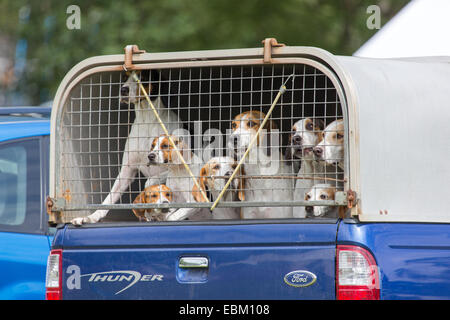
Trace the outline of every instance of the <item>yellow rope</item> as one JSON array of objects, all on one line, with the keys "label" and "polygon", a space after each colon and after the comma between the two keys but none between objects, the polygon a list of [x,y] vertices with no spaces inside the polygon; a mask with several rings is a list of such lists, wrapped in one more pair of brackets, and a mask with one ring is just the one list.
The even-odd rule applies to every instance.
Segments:
[{"label": "yellow rope", "polygon": [[144,87],[139,79],[135,73],[132,73],[134,79],[139,85],[141,89],[144,94],[146,99],[153,111],[158,121],[168,138],[170,143],[181,160],[185,168],[188,172],[197,188],[199,189],[203,197],[206,202],[209,202],[208,198],[205,192],[199,185],[196,178],[195,177],[187,164],[184,159],[181,153],[175,144],[170,135],[166,127],[162,121],[156,109],[150,99]]}]

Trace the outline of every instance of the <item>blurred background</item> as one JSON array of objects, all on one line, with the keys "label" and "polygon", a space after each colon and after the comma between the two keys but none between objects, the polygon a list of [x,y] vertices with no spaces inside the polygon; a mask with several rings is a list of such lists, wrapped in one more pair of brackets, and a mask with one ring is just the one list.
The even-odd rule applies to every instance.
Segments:
[{"label": "blurred background", "polygon": [[[265,37],[275,37],[279,42],[294,46],[317,46],[339,55],[351,55],[379,30],[367,27],[368,14],[366,9],[372,5],[378,5],[382,28],[409,0],[191,0],[123,0],[119,1],[101,0],[66,1],[62,0],[0,0],[0,106],[49,105],[61,80],[71,67],[87,57],[108,54],[121,54],[125,45],[135,44],[149,52],[176,51],[259,47]],[[74,10],[67,12],[69,5],[76,5],[80,8],[78,28]]]}]

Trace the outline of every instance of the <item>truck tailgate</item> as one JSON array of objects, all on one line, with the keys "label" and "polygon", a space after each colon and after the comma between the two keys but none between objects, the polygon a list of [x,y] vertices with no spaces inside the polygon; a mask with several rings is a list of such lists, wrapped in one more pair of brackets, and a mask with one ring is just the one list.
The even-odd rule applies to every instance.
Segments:
[{"label": "truck tailgate", "polygon": [[77,227],[67,225],[54,242],[53,249],[63,249],[62,281],[63,285],[63,299],[335,299],[335,260],[337,220],[308,221],[297,223],[292,220],[275,223],[247,223],[235,224],[229,223],[176,225],[172,224],[106,224]]}]

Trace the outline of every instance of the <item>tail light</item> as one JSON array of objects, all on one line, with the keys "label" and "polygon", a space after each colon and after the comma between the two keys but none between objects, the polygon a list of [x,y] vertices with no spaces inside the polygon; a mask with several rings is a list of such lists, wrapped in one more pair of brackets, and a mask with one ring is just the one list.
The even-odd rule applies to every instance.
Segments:
[{"label": "tail light", "polygon": [[46,279],[46,300],[61,300],[62,296],[62,250],[58,249],[59,250],[51,250],[50,254],[49,254],[47,262]]},{"label": "tail light", "polygon": [[344,245],[338,245],[337,248],[336,271],[336,290],[338,300],[380,300],[380,288],[378,267],[372,255],[366,250],[358,246]]}]

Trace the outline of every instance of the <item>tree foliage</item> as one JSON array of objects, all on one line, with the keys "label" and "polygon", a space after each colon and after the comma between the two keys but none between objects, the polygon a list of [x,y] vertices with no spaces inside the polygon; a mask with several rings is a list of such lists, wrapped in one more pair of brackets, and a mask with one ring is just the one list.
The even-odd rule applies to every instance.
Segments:
[{"label": "tree foliage", "polygon": [[[118,1],[102,0],[0,0],[0,34],[5,34],[17,40],[23,39],[27,40],[27,67],[19,82],[21,89],[36,103],[51,99],[55,93],[59,83],[72,66],[85,58],[96,55],[123,53],[125,44],[137,44],[148,52],[195,50],[256,47],[261,45],[261,40],[267,37],[275,37],[281,42],[291,45],[317,46],[336,54],[350,55],[377,31],[366,28],[367,7],[372,4],[379,4],[382,10],[381,23],[386,23],[408,0],[252,0],[125,0]],[[81,30],[68,30],[66,20],[71,15],[66,13],[67,6],[77,4],[81,10]]]}]

